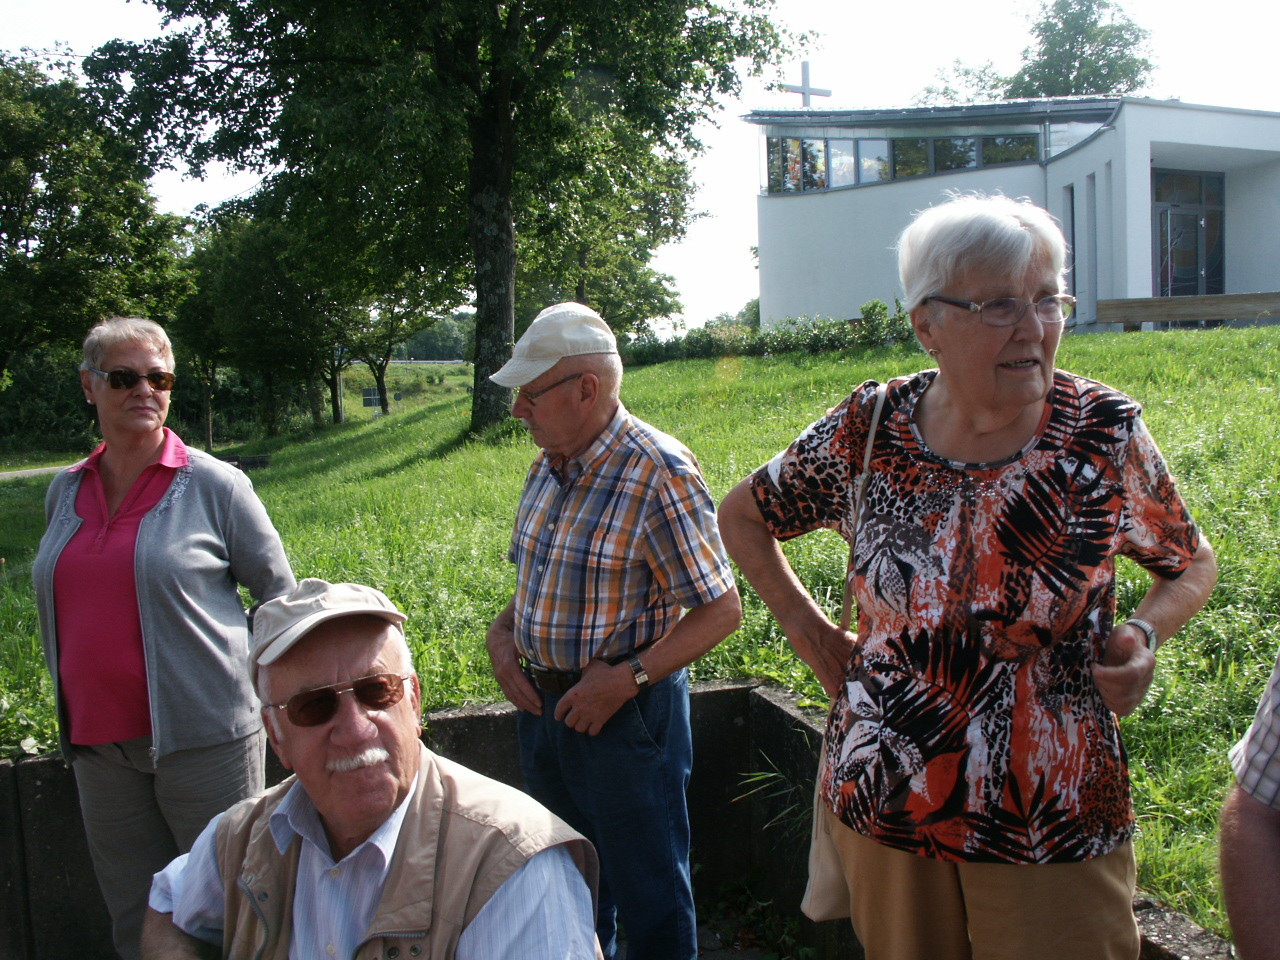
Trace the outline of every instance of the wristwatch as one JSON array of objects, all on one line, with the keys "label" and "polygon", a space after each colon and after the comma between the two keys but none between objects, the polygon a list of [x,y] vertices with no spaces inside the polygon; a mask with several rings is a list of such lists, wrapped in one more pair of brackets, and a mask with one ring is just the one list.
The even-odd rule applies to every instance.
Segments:
[{"label": "wristwatch", "polygon": [[650,680],[641,662],[638,657],[633,655],[627,661],[632,671],[637,687],[642,689],[649,686]]},{"label": "wristwatch", "polygon": [[1124,622],[1137,628],[1144,633],[1146,648],[1154,654],[1159,646],[1159,640],[1155,628],[1147,621],[1137,618],[1131,618]]}]

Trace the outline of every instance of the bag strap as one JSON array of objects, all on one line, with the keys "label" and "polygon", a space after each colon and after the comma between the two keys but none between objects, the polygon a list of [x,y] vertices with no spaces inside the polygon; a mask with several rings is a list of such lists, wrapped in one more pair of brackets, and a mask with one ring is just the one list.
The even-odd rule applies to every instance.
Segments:
[{"label": "bag strap", "polygon": [[861,471],[857,481],[855,493],[853,532],[850,542],[850,556],[846,571],[840,626],[842,630],[848,631],[851,621],[853,599],[854,553],[861,521],[863,500],[868,478],[874,440],[887,393],[887,383],[880,383],[876,391],[876,398],[866,442]]}]

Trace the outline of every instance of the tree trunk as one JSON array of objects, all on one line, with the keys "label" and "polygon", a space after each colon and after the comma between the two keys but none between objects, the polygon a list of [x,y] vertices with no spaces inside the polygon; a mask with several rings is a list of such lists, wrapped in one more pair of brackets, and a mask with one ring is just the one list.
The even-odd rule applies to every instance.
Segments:
[{"label": "tree trunk", "polygon": [[317,373],[312,373],[306,378],[305,389],[313,427],[319,430],[324,426],[324,405],[321,387],[321,376]]},{"label": "tree trunk", "polygon": [[340,388],[341,376],[340,370],[332,375],[322,377],[329,393],[332,422],[336,424],[342,424],[345,420]]},{"label": "tree trunk", "polygon": [[386,359],[375,362],[368,363],[373,374],[380,401],[381,411],[384,416],[389,414],[389,399],[386,384],[386,370],[388,365]]},{"label": "tree trunk", "polygon": [[207,453],[213,454],[213,433],[212,400],[213,383],[216,375],[216,367],[211,365],[205,370],[205,375],[201,377],[203,399],[204,417],[205,449]]},{"label": "tree trunk", "polygon": [[476,434],[508,417],[512,392],[488,379],[510,358],[514,340],[514,316],[516,253],[512,201],[512,176],[514,149],[510,104],[501,94],[491,93],[489,100],[471,121],[472,153],[469,168],[470,212],[470,238],[475,275],[476,309],[474,382],[470,431]]}]

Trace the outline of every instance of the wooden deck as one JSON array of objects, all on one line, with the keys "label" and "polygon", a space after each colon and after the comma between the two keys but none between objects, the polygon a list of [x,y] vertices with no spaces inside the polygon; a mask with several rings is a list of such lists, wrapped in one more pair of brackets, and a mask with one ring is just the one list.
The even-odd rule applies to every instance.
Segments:
[{"label": "wooden deck", "polygon": [[1097,323],[1123,324],[1125,330],[1137,330],[1145,322],[1168,324],[1232,321],[1280,320],[1280,292],[1265,292],[1215,295],[1099,300],[1097,306]]}]

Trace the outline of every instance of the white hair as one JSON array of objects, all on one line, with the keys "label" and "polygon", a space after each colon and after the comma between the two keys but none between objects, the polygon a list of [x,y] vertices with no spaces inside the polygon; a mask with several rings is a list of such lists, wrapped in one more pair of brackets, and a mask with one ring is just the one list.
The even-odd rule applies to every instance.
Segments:
[{"label": "white hair", "polygon": [[1060,281],[1066,269],[1067,247],[1062,231],[1052,215],[1026,198],[1015,200],[1004,195],[952,194],[947,201],[919,212],[897,242],[899,273],[908,312],[921,304],[927,297],[940,294],[954,281],[964,276],[1021,277],[1034,265],[1045,264]]}]

